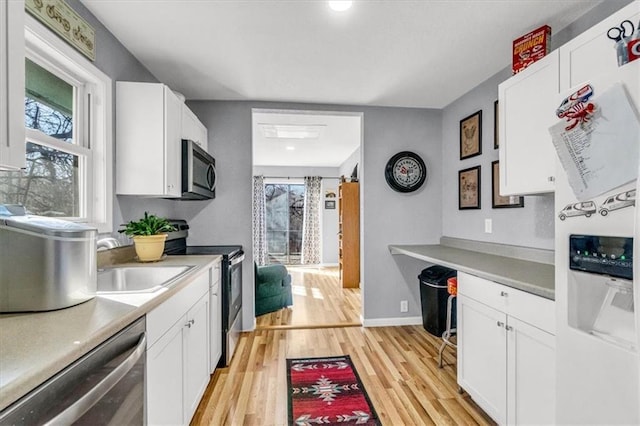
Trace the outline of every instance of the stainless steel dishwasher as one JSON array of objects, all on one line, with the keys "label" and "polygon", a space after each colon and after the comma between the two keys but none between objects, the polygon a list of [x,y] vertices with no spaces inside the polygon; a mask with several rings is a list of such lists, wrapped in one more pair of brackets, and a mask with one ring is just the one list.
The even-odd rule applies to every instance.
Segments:
[{"label": "stainless steel dishwasher", "polygon": [[146,324],[143,316],[106,341],[0,413],[0,425],[114,425],[143,425],[147,423],[144,408],[145,394]]}]

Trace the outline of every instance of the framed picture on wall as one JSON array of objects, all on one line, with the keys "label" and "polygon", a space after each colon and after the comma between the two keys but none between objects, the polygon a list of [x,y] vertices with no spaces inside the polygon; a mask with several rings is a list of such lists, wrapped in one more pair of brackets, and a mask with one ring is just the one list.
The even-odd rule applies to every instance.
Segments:
[{"label": "framed picture on wall", "polygon": [[325,209],[335,209],[336,207],[336,201],[334,200],[325,200]]},{"label": "framed picture on wall", "polygon": [[492,164],[492,208],[513,208],[524,207],[524,196],[501,196],[500,193],[499,161],[493,161]]},{"label": "framed picture on wall", "polygon": [[460,121],[460,160],[473,157],[482,154],[482,110],[480,110]]},{"label": "framed picture on wall", "polygon": [[459,210],[472,209],[481,209],[481,165],[459,171]]},{"label": "framed picture on wall", "polygon": [[498,101],[497,99],[494,103],[494,149],[498,149],[499,147],[499,116]]}]

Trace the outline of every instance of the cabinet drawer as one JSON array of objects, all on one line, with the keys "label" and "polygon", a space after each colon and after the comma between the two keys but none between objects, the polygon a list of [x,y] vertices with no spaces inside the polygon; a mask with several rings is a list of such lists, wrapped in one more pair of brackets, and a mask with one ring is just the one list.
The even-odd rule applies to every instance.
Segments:
[{"label": "cabinet drawer", "polygon": [[458,293],[462,294],[466,296],[489,306],[502,312],[506,312],[506,299],[503,294],[512,289],[506,286],[469,274],[458,272]]},{"label": "cabinet drawer", "polygon": [[197,277],[187,286],[147,314],[147,329],[148,347],[152,345],[196,303],[209,288],[209,280],[210,270],[208,269]]},{"label": "cabinet drawer", "polygon": [[465,273],[458,272],[458,292],[466,296],[532,325],[549,333],[555,335],[555,305],[554,301],[513,288]]},{"label": "cabinet drawer", "polygon": [[529,324],[555,336],[555,302],[551,300],[519,290],[507,287],[505,300],[506,299],[507,314]]}]

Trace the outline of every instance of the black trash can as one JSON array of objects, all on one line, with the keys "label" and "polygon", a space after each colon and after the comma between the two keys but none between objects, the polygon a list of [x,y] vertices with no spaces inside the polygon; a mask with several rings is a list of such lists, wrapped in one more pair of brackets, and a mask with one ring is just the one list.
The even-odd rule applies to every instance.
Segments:
[{"label": "black trash can", "polygon": [[[419,276],[422,311],[423,325],[426,331],[437,337],[441,337],[446,328],[447,301],[449,294],[447,288],[447,279],[453,277],[457,277],[457,271],[443,266],[436,265],[423,270]],[[452,307],[452,323],[451,327],[455,328],[456,323],[455,298]]]}]

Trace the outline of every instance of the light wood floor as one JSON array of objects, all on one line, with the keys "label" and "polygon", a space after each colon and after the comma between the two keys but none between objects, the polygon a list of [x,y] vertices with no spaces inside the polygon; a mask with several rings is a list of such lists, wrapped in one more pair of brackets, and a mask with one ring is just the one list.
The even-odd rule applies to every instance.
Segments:
[{"label": "light wood floor", "polygon": [[361,326],[360,318],[361,310],[360,289],[341,289],[339,282],[339,267],[286,266],[292,278],[293,307],[256,317],[257,329],[288,328],[305,328],[339,326]]},{"label": "light wood floor", "polygon": [[216,371],[192,421],[192,425],[244,425],[257,426],[286,425],[288,420],[286,358],[350,355],[375,409],[383,425],[422,425],[495,424],[468,397],[457,393],[455,362],[455,351],[448,348],[445,352],[445,368],[438,369],[438,350],[441,342],[419,326],[364,328],[352,324],[359,324],[360,306],[360,290],[339,290],[337,269],[289,268],[293,276],[294,289],[294,308],[262,316],[258,320],[258,330],[242,334],[236,352],[230,366]]}]

